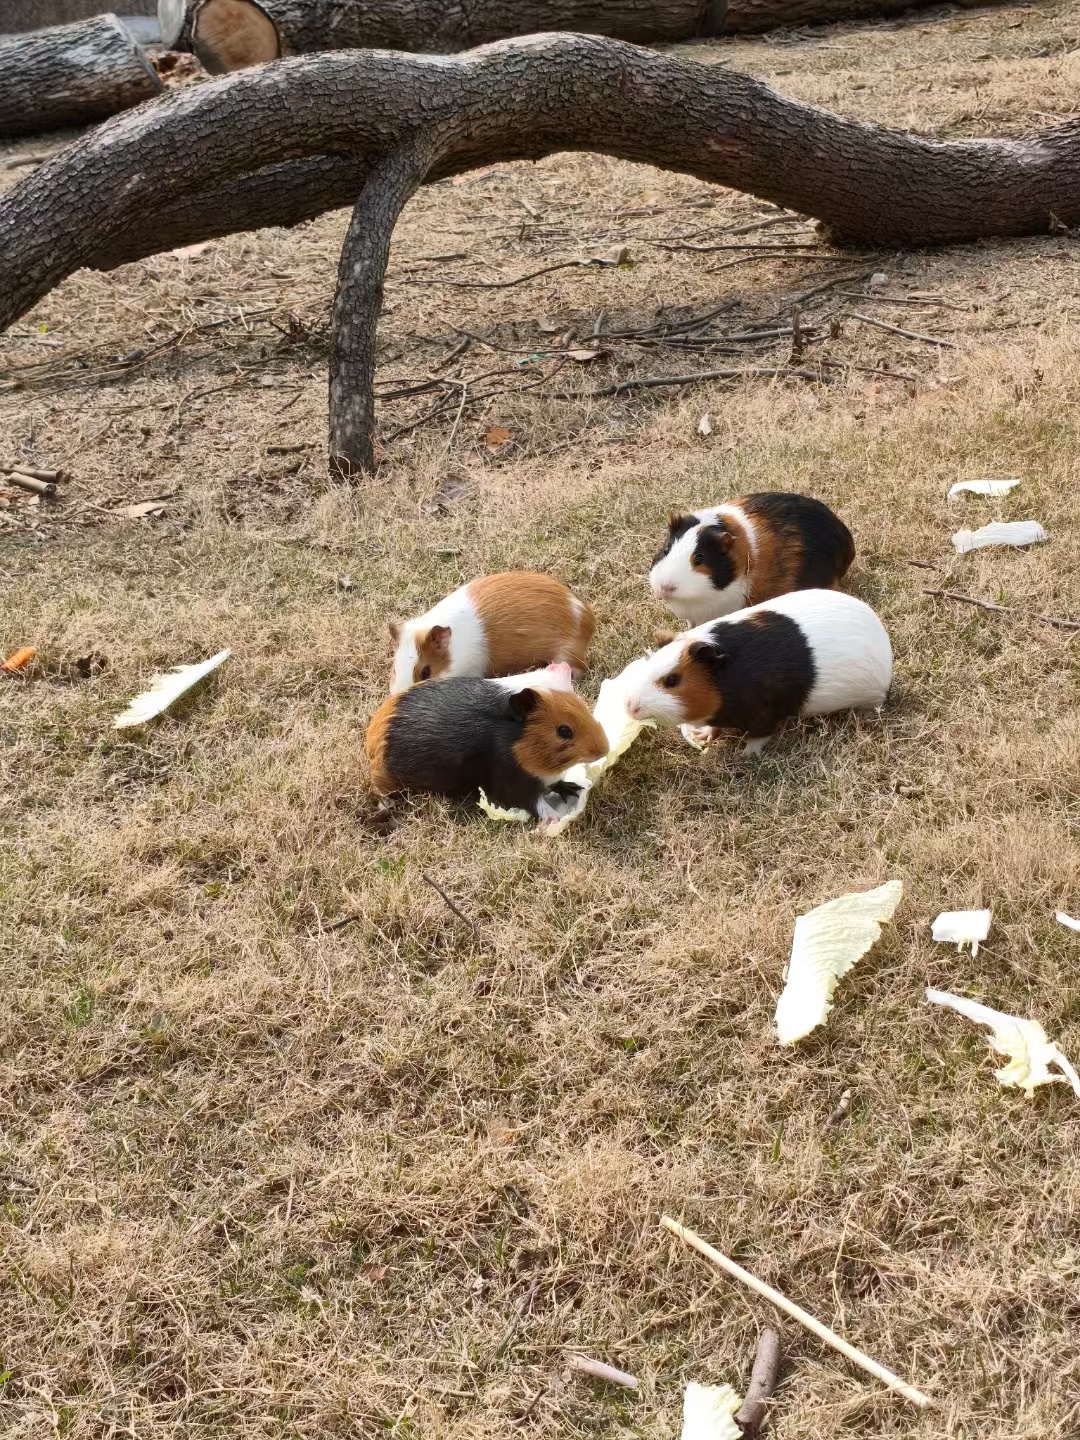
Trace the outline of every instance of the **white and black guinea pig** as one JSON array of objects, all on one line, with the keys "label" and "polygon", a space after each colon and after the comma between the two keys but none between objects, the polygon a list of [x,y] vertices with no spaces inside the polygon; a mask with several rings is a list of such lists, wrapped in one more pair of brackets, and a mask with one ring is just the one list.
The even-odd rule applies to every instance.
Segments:
[{"label": "white and black guinea pig", "polygon": [[789,717],[824,714],[850,708],[879,708],[892,682],[892,648],[885,629],[874,611],[861,600],[836,590],[813,589],[793,592],[689,630],[648,657],[626,691],[626,707],[633,718],[681,726],[691,743],[704,743],[718,731],[733,730],[748,737],[746,753],[757,753],[780,724]]},{"label": "white and black guinea pig", "polygon": [[457,589],[419,618],[389,624],[395,647],[391,688],[393,694],[423,680],[467,676],[489,677],[524,671],[549,662],[567,662],[578,672],[585,668],[587,652],[596,628],[592,609],[556,578],[537,572],[509,572],[481,577]]},{"label": "white and black guinea pig", "polygon": [[653,562],[648,581],[653,593],[675,614],[695,625],[798,589],[825,588],[837,585],[852,563],[855,552],[852,534],[839,518],[821,501],[795,494],[772,492],[749,495],[719,506],[669,519],[669,535]]},{"label": "white and black guinea pig", "polygon": [[609,749],[605,733],[581,698],[543,679],[536,687],[515,688],[521,676],[507,681],[457,677],[434,684],[419,684],[388,698],[374,715],[367,732],[365,744],[374,789],[384,794],[399,790],[423,790],[459,797],[474,795],[482,788],[496,806],[525,809],[542,819],[581,792],[579,786],[559,780],[572,766],[601,759]]}]

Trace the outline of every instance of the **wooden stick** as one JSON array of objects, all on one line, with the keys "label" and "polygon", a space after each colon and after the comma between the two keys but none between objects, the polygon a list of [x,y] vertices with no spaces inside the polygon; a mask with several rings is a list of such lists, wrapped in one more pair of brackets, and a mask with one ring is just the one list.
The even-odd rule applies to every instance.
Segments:
[{"label": "wooden stick", "polygon": [[48,499],[54,498],[56,494],[56,486],[54,482],[45,481],[19,471],[10,471],[6,477],[7,483]]},{"label": "wooden stick", "polygon": [[10,468],[12,472],[48,483],[55,483],[63,480],[63,472],[59,470],[51,470],[35,468],[22,464],[15,464]]},{"label": "wooden stick", "polygon": [[1025,611],[1016,607],[1007,606],[985,601],[946,589],[923,588],[923,593],[936,598],[943,598],[973,606],[988,611],[1018,615],[1022,617],[1037,620],[1063,630],[1080,631],[1080,621],[1034,612]]},{"label": "wooden stick", "polygon": [[958,348],[954,342],[909,331],[890,324],[875,317],[871,317],[859,312],[849,311],[850,317],[910,340],[918,341],[945,348]]},{"label": "wooden stick", "polygon": [[559,400],[575,400],[611,396],[631,390],[690,384],[712,380],[724,380],[748,377],[793,377],[826,384],[831,383],[830,378],[814,371],[793,367],[782,366],[778,367],[753,367],[720,369],[681,375],[667,375],[625,380],[612,385],[586,390],[554,393],[551,398]]},{"label": "wooden stick", "polygon": [[752,1440],[757,1437],[767,1418],[768,1406],[776,1384],[780,1360],[780,1337],[775,1329],[765,1328],[759,1338],[749,1386],[744,1401],[735,1416],[735,1421]]},{"label": "wooden stick", "polygon": [[694,1232],[665,1214],[660,1221],[663,1227],[711,1261],[716,1266],[782,1310],[861,1368],[920,1408],[930,1408],[934,1401],[842,1338],[781,1293],[754,1276],[710,1245]]},{"label": "wooden stick", "polygon": [[571,1354],[570,1359],[570,1369],[603,1381],[634,1390],[639,1389],[639,1380],[634,1376],[604,1363],[579,1354]]},{"label": "wooden stick", "polygon": [[479,930],[477,926],[467,915],[462,912],[445,891],[426,871],[421,871],[422,878],[440,897],[455,916],[456,916],[472,929],[475,934],[479,935]]}]

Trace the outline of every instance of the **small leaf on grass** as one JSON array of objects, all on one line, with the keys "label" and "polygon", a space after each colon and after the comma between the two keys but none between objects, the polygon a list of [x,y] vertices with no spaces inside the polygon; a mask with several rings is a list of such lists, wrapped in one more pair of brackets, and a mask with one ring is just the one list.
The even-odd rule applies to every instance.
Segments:
[{"label": "small leaf on grass", "polygon": [[486,432],[485,441],[488,449],[494,452],[499,450],[510,442],[513,438],[513,432],[502,425],[494,425]]},{"label": "small leaf on grass", "polygon": [[629,249],[626,245],[620,244],[600,254],[590,257],[591,263],[614,267],[621,266],[632,266],[633,262]]},{"label": "small leaf on grass", "polygon": [[164,513],[166,506],[163,501],[151,499],[122,507],[116,512],[126,518],[137,519],[158,517]]},{"label": "small leaf on grass", "polygon": [[697,426],[697,432],[703,436],[709,436],[713,431],[713,421],[710,413],[706,412],[699,420]]},{"label": "small leaf on grass", "polygon": [[593,349],[573,349],[566,352],[568,358],[580,363],[587,363],[596,359],[603,352]]},{"label": "small leaf on grass", "polygon": [[542,318],[537,321],[537,327],[540,332],[546,334],[553,334],[558,332],[559,327],[556,322],[548,318]]}]

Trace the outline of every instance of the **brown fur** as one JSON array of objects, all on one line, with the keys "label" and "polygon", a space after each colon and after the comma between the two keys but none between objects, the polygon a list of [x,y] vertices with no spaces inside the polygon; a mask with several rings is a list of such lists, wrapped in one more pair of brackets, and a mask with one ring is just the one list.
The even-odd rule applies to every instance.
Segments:
[{"label": "brown fur", "polygon": [[371,720],[365,738],[365,749],[369,763],[372,787],[381,795],[402,788],[387,767],[387,752],[389,741],[389,729],[395,713],[400,696],[396,695],[390,697],[382,703]]},{"label": "brown fur", "polygon": [[488,645],[488,676],[511,675],[553,662],[567,662],[577,671],[584,670],[596,623],[591,607],[583,602],[580,616],[570,590],[554,577],[534,572],[509,572],[478,578],[468,589],[483,625]]},{"label": "brown fur", "polygon": [[450,667],[450,647],[451,633],[448,627],[441,625],[435,625],[429,631],[416,634],[417,658],[413,672],[413,683],[420,683],[424,667],[430,667],[430,674],[427,678],[433,680],[442,677]]},{"label": "brown fur", "polygon": [[[526,719],[524,732],[513,748],[514,758],[523,770],[536,777],[554,780],[574,765],[598,760],[607,753],[608,745],[605,733],[581,698],[568,692],[536,690],[538,702]],[[557,726],[566,724],[573,728],[573,740],[564,740],[557,735]]]},{"label": "brown fur", "polygon": [[[748,576],[747,605],[754,605],[787,593],[798,588],[803,559],[803,547],[791,534],[780,538],[772,528],[758,518],[755,525],[756,552]],[[748,505],[744,497],[732,503],[742,506]],[[747,511],[753,517],[752,507]]]},{"label": "brown fur", "polygon": [[707,666],[697,661],[691,652],[696,641],[684,648],[674,669],[682,676],[677,694],[684,716],[683,724],[700,725],[712,720],[722,709],[722,699],[713,682],[711,674]]}]

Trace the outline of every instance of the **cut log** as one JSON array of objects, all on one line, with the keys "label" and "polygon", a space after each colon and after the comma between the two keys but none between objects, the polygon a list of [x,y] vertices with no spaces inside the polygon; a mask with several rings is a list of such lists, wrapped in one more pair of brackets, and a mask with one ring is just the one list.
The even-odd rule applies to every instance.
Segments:
[{"label": "cut log", "polygon": [[[560,150],[589,150],[677,171],[743,191],[823,221],[833,236],[862,244],[923,245],[997,235],[1040,233],[1080,222],[1080,122],[1070,122],[1027,138],[938,142],[858,122],[788,100],[753,77],[596,37],[554,34],[501,42],[455,57],[429,57],[381,51],[351,51],[292,58],[181,90],[91,132],[27,176],[0,200],[0,330],[76,269],[87,264],[103,270],[143,255],[262,224],[291,224],[356,199],[379,162],[423,141],[431,146],[425,182],[494,162],[538,158]],[[383,183],[384,218],[391,215],[401,191]],[[361,466],[362,447],[346,459]],[[364,293],[371,294],[370,258]],[[348,368],[347,345],[337,359]]]},{"label": "cut log", "polygon": [[33,32],[0,41],[0,137],[12,137],[96,122],[160,94],[164,87],[145,54],[115,15],[105,15],[86,21]]},{"label": "cut log", "polygon": [[470,0],[469,6],[445,4],[445,0],[157,0],[163,42],[172,48],[193,49],[205,68],[216,75],[286,55],[355,48],[389,48],[415,52],[452,53],[492,41],[539,31],[565,30],[639,42],[664,42],[736,31],[755,32],[779,26],[897,14],[927,0]]}]

